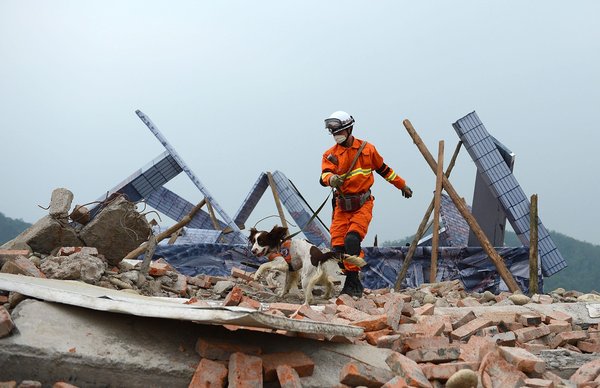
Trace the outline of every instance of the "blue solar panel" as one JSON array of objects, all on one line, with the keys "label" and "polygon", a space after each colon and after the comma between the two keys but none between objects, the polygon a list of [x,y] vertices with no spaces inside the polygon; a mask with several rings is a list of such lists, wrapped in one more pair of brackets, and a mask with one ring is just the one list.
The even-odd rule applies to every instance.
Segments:
[{"label": "blue solar panel", "polygon": [[[473,112],[454,123],[453,126],[468,152],[475,163],[479,172],[491,191],[498,199],[511,224],[517,235],[524,245],[529,245],[530,213],[529,201],[496,146],[493,138],[487,131],[475,112]],[[546,276],[550,276],[568,266],[542,223],[538,217],[538,249],[542,265],[542,273]]]}]

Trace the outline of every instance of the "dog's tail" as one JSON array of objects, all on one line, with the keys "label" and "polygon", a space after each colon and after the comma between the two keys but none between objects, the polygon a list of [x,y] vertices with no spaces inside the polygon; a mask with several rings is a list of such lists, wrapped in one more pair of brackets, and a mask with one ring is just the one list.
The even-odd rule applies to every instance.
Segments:
[{"label": "dog's tail", "polygon": [[[335,252],[331,251],[327,252],[321,252],[318,248],[313,246],[310,250],[311,264],[316,267],[316,266],[329,260],[339,260],[339,254]],[[344,255],[343,260],[360,268],[364,267],[367,264],[365,260],[358,256]]]}]

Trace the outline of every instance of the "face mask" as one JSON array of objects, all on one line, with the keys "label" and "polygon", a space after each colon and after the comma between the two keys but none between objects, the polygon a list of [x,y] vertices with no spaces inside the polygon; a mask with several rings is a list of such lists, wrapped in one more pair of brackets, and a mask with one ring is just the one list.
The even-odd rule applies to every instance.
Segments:
[{"label": "face mask", "polygon": [[341,144],[345,142],[347,138],[347,136],[343,135],[334,135],[334,138],[337,144]]}]

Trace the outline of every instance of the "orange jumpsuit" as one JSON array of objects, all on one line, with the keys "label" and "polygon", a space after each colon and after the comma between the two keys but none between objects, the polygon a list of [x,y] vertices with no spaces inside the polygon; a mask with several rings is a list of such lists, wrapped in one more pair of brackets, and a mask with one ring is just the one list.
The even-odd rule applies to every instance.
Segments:
[{"label": "orange jumpsuit", "polygon": [[[342,185],[336,193],[338,199],[340,194],[344,196],[362,194],[369,190],[374,182],[373,172],[376,172],[389,182],[399,189],[403,189],[406,185],[405,180],[398,175],[389,167],[385,164],[383,158],[372,144],[367,142],[355,164]],[[374,198],[372,196],[356,211],[343,211],[337,204],[334,208],[330,230],[332,247],[343,247],[346,235],[350,232],[358,232],[361,242],[366,235],[371,221]],[[334,174],[342,176],[347,173],[354,158],[363,140],[355,139],[350,147],[346,147],[336,144],[325,152],[322,159],[322,172],[320,180],[321,185],[328,186],[330,177]],[[350,264],[344,263],[346,271],[358,271],[359,268]],[[361,249],[361,257],[364,255]]]}]

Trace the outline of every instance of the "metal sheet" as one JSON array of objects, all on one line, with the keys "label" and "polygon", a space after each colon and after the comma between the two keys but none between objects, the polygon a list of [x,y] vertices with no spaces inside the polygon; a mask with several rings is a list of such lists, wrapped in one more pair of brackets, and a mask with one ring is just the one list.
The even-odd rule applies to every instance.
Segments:
[{"label": "metal sheet", "polygon": [[205,324],[223,324],[284,330],[298,332],[322,334],[326,335],[355,337],[362,335],[363,329],[359,327],[312,321],[306,319],[298,320],[277,316],[248,308],[236,307],[203,307],[184,304],[189,299],[177,298],[159,298],[142,296],[104,288],[77,281],[65,280],[47,279],[0,273],[0,289],[18,292],[25,295],[47,301],[71,305],[102,311],[114,312],[146,317],[187,320]]}]

